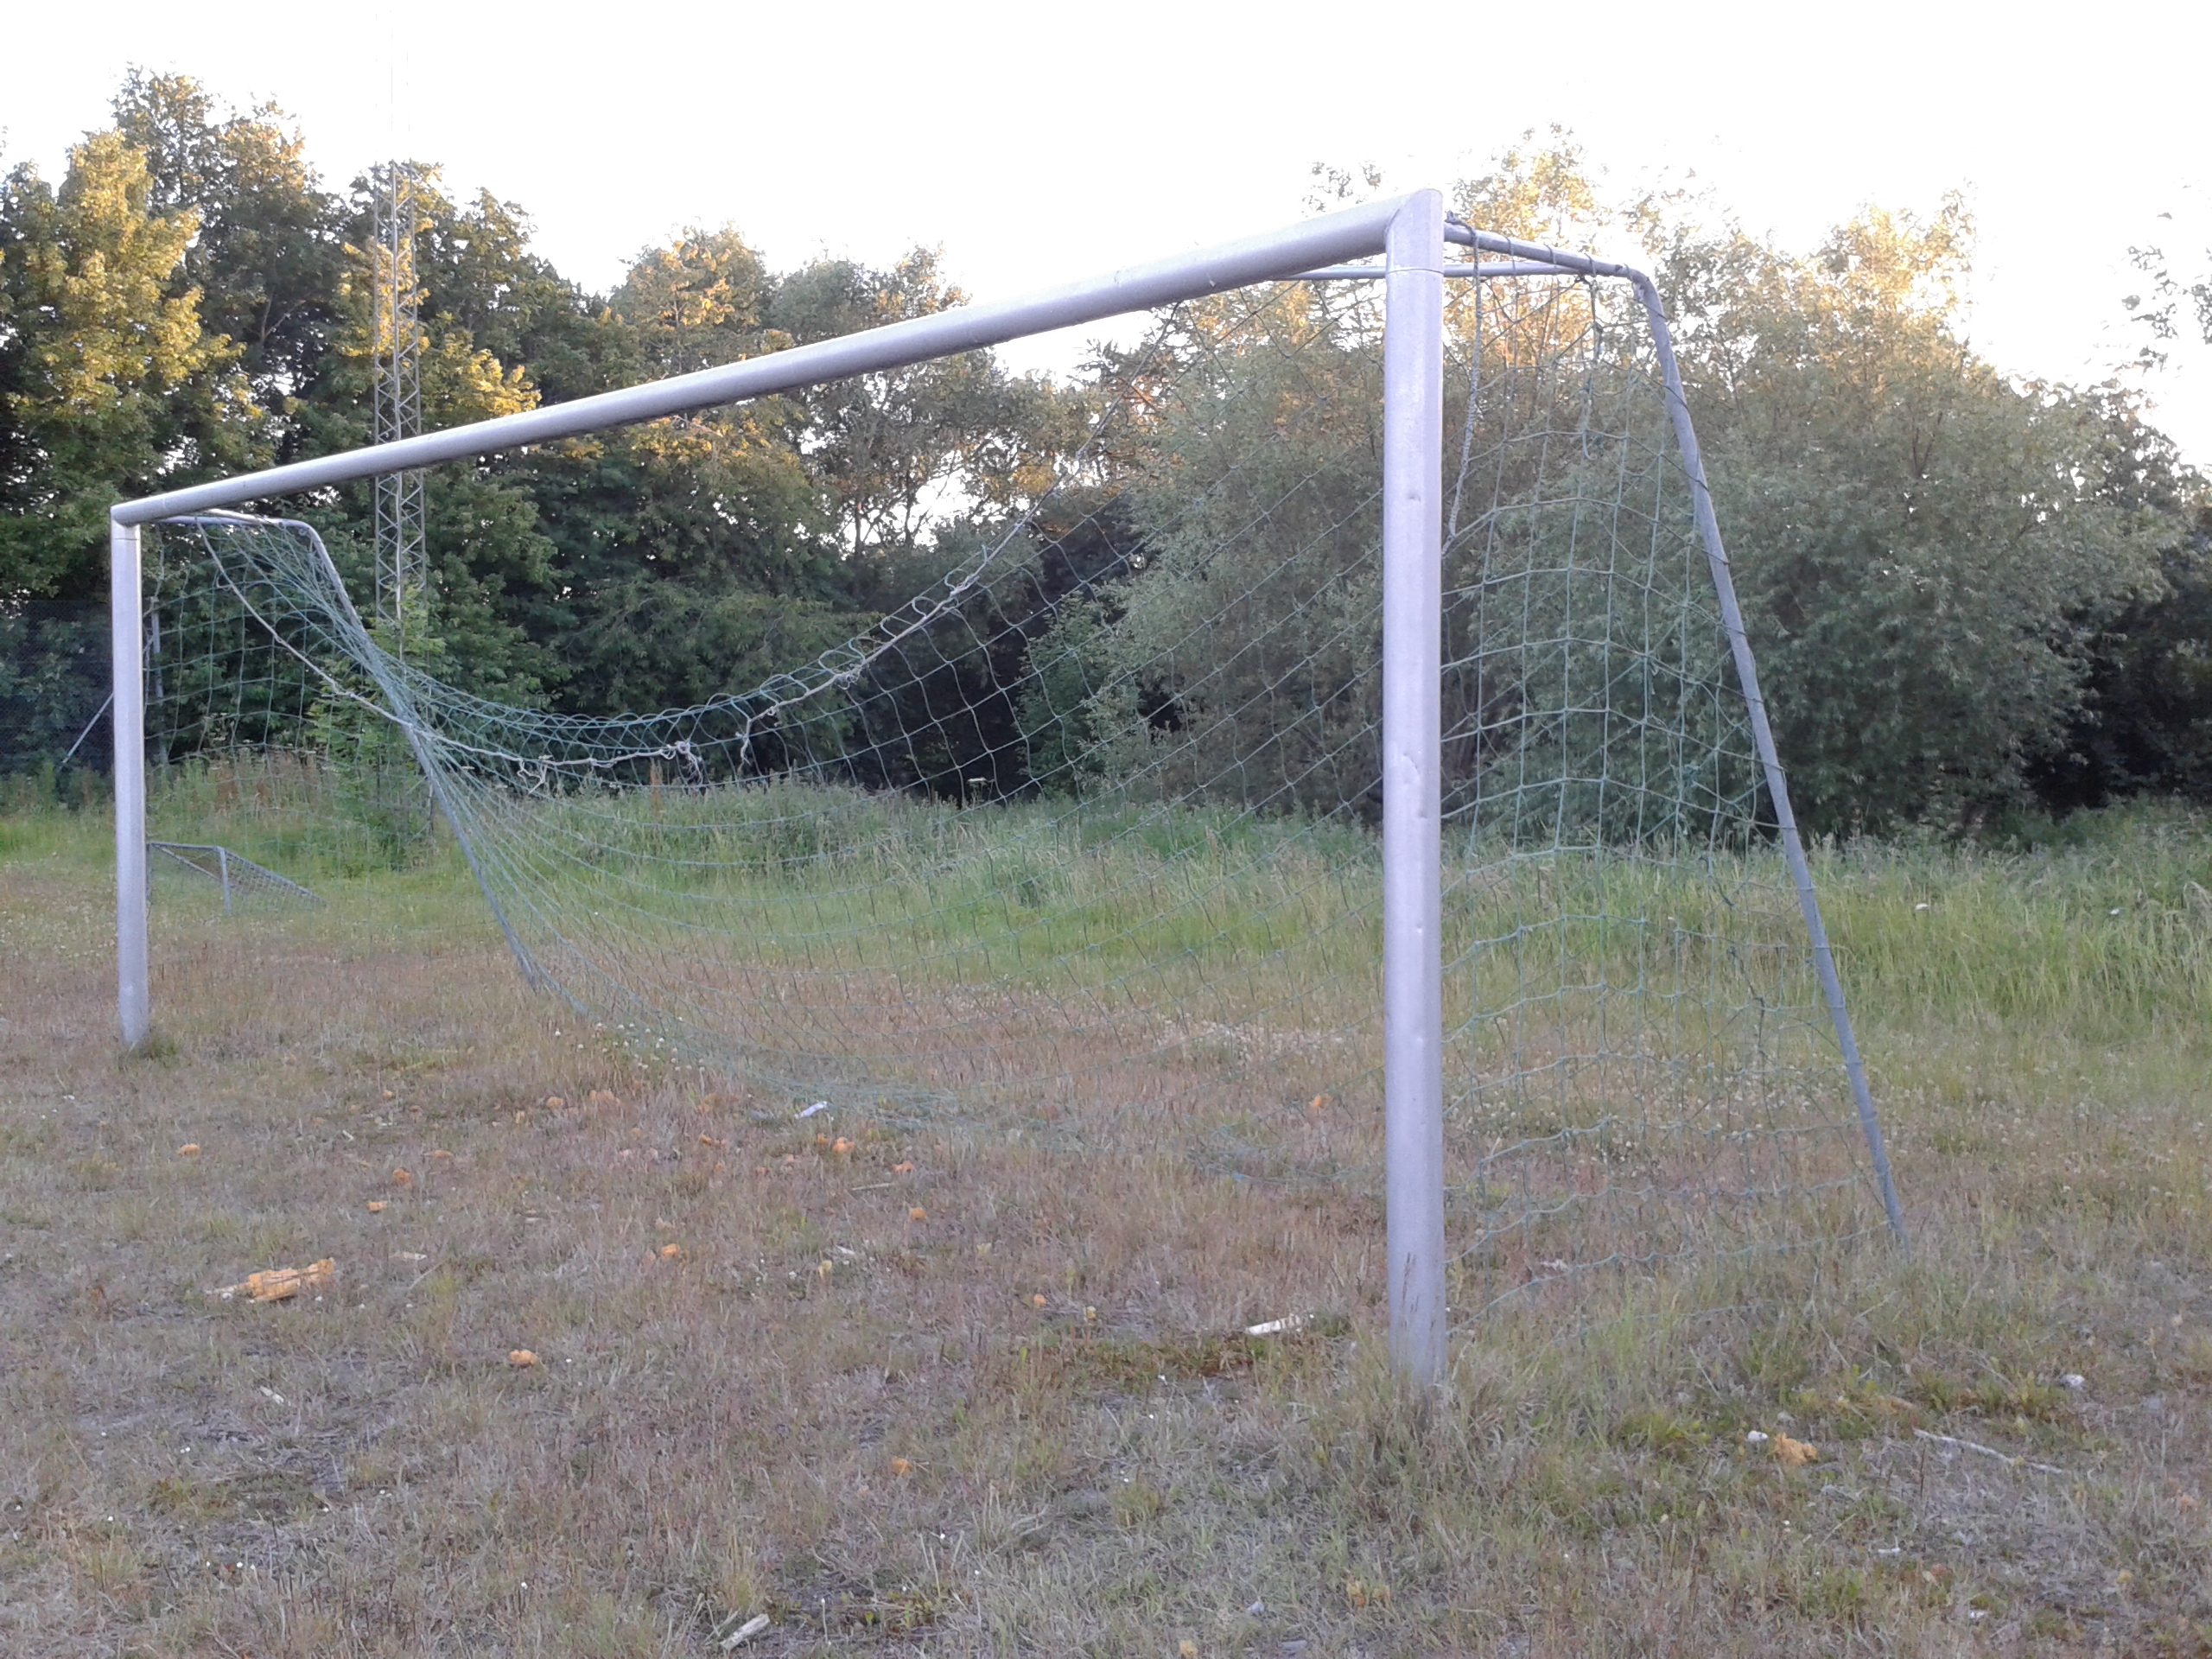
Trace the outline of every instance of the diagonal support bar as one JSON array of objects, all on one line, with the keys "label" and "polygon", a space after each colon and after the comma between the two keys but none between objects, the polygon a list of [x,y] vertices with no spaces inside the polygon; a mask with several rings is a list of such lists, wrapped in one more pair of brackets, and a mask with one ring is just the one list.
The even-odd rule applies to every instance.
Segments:
[{"label": "diagonal support bar", "polygon": [[[1720,533],[1696,434],[1692,423],[1662,305],[1655,284],[1643,272],[1618,268],[1634,287],[1645,310],[1661,367],[1669,410],[1683,467],[1690,483],[1695,521],[1704,547],[1789,868],[1809,938],[1814,963],[1841,1054],[1891,1230],[1902,1244],[1908,1240],[1900,1200],[1794,813]],[[1518,245],[1500,251],[1524,251]]]}]

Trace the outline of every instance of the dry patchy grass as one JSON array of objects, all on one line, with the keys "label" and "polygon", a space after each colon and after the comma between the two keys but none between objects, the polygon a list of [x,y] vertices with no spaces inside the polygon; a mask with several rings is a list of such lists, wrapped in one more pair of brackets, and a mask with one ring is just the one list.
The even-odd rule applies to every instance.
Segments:
[{"label": "dry patchy grass", "polygon": [[[1364,1190],[1235,1183],[1128,1133],[1078,1155],[1012,1136],[870,1129],[647,1071],[524,991],[449,882],[394,890],[371,930],[331,919],[164,919],[153,1052],[118,1059],[97,837],[20,839],[0,880],[0,1645],[14,1654],[705,1654],[744,1616],[772,1621],[742,1652],[1348,1654],[2201,1652],[2212,1648],[2203,1446],[2212,1392],[2212,1243],[2203,1020],[2016,1013],[1877,987],[1863,1001],[1917,1234],[1910,1262],[1880,1244],[1707,1268],[1508,1310],[1459,1332],[1449,1399],[1409,1402],[1382,1374],[1379,1211]],[[1846,947],[1927,920],[1933,859],[1838,894]],[[324,1292],[266,1305],[211,1294],[262,1267],[337,1261]],[[1243,1325],[1293,1312],[1319,1316],[1287,1338],[1245,1339]],[[1785,1433],[1821,1451],[1796,1468],[1770,1455]]]}]

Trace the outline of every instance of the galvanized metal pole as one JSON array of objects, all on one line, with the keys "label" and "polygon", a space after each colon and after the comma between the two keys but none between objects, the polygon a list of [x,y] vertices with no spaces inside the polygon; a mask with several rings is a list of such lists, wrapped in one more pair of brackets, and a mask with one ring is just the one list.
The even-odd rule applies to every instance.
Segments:
[{"label": "galvanized metal pole", "polygon": [[1382,519],[1382,851],[1386,1224],[1391,1357],[1395,1370],[1418,1385],[1440,1386],[1446,1377],[1443,1205],[1440,757],[1443,250],[1444,198],[1433,189],[1411,195],[1390,221],[1386,243]]},{"label": "galvanized metal pole", "polygon": [[120,1034],[125,1047],[137,1047],[148,1036],[149,1016],[142,617],[142,532],[136,524],[111,520],[111,606],[112,691],[113,785],[116,839],[118,1003]]}]

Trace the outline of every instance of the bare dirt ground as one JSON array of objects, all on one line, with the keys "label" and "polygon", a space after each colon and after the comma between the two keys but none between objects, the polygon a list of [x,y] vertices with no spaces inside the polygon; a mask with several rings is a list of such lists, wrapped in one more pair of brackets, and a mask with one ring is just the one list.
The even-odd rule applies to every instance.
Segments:
[{"label": "bare dirt ground", "polygon": [[[1407,1402],[1381,1366],[1381,1214],[1364,1191],[1231,1182],[1138,1133],[1079,1155],[982,1133],[888,1134],[648,1072],[519,984],[476,923],[407,931],[206,921],[163,931],[154,1050],[124,1059],[114,1045],[107,889],[96,865],[56,855],[0,865],[0,1648],[12,1655],[708,1654],[762,1615],[739,1652],[931,1654],[2202,1653],[2212,1650],[2206,1433],[2212,1398],[2212,1251],[2202,1025],[2096,1042],[2033,1020],[1871,1022],[1916,1238],[1910,1260],[1881,1244],[1728,1266],[1463,1327],[1447,1400]],[[255,1270],[331,1259],[328,1282],[279,1303],[217,1294]],[[1249,1339],[1243,1325],[1291,1313],[1315,1316],[1288,1337]]]}]

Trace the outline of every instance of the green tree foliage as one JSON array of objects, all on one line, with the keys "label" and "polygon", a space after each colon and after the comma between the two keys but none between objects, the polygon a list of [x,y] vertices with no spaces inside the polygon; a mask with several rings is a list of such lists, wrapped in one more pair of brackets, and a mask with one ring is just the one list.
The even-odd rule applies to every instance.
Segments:
[{"label": "green tree foliage", "polygon": [[2212,508],[2199,500],[2183,531],[2159,550],[2159,583],[2111,619],[2097,638],[2090,662],[2085,704],[2063,753],[2045,763],[2037,781],[2043,798],[2058,808],[2101,804],[2118,796],[2144,792],[2182,794],[2197,800],[2212,800]]},{"label": "green tree foliage", "polygon": [[[429,608],[428,626],[409,639],[409,655],[465,689],[525,702],[537,701],[550,676],[549,658],[531,639],[524,613],[551,575],[552,546],[539,530],[537,505],[512,461],[432,469],[426,476],[425,525]],[[538,295],[545,271],[524,252],[512,208],[486,199],[460,207],[437,189],[435,169],[418,167],[413,201],[417,213],[417,304],[424,336],[420,367],[423,416],[430,429],[490,418],[536,406],[539,395],[525,365],[505,361],[477,342],[475,324],[520,328],[486,298],[505,291]],[[337,286],[329,301],[333,319],[311,397],[300,409],[304,449],[315,454],[352,448],[372,440],[375,349],[371,181],[360,180],[346,206]],[[356,594],[372,591],[372,500],[368,484],[343,490],[335,509],[320,515],[359,561],[343,572]]]},{"label": "green tree foliage", "polygon": [[[532,483],[556,548],[554,586],[537,620],[537,635],[556,645],[565,706],[603,711],[684,705],[740,687],[815,655],[868,621],[844,613],[838,563],[825,537],[825,516],[800,457],[798,411],[771,398],[578,440],[537,461]],[[735,231],[690,232],[667,246],[645,251],[596,317],[607,345],[601,358],[611,384],[623,384],[741,359],[787,344],[762,318],[773,277]]]},{"label": "green tree foliage", "polygon": [[206,327],[196,288],[173,286],[199,223],[192,209],[159,209],[144,156],[117,132],[97,133],[73,149],[65,181],[54,191],[29,166],[17,167],[0,185],[0,572],[7,592],[28,597],[75,597],[97,591],[105,581],[107,508],[114,500],[180,483],[239,455],[254,415],[230,340]]},{"label": "green tree foliage", "polygon": [[1817,827],[1883,829],[1918,820],[1955,824],[2025,798],[2030,766],[2060,747],[2081,704],[2096,633],[2156,579],[2155,554],[2168,522],[2128,470],[2103,397],[2053,386],[2013,384],[1974,354],[1955,326],[1971,228],[1955,203],[1928,222],[1872,211],[1838,230],[1813,257],[1791,259],[1740,234],[1675,233],[1667,244],[1667,289],[1681,307],[1684,371],[1801,814]]},{"label": "green tree foliage", "polygon": [[[982,353],[433,472],[428,505],[433,620],[410,646],[446,677],[497,696],[585,712],[688,704],[748,686],[836,645],[1009,537],[995,582],[942,608],[857,690],[880,785],[937,791],[1206,785],[1271,807],[1372,809],[1379,333],[1370,296],[1288,289],[1192,306],[1136,350],[1106,353],[1074,387],[1013,373]],[[1801,814],[1821,829],[1968,823],[2029,797],[2085,800],[2132,787],[2212,789],[2212,683],[2202,647],[2212,594],[2201,489],[2118,391],[2016,384],[1972,352],[1958,310],[1971,228],[1955,207],[1925,220],[1868,211],[1801,258],[1663,194],[1616,204],[1571,143],[1557,135],[1517,147],[1459,193],[1467,219],[1538,240],[1639,239],[1658,268]],[[21,167],[0,183],[0,594],[91,603],[103,588],[108,503],[222,469],[357,446],[372,432],[368,181],[328,191],[278,109],[231,110],[189,77],[133,73],[57,188]],[[960,303],[927,250],[882,267],[828,258],[779,272],[733,229],[689,232],[640,255],[612,295],[585,294],[535,252],[522,210],[486,193],[456,200],[423,167],[416,242],[426,421],[442,426],[765,354]],[[1516,721],[1601,671],[1616,697],[1662,698],[1690,648],[1662,642],[1624,666],[1575,629],[1620,595],[1575,586],[1556,550],[1576,525],[1528,512],[1509,523],[1474,499],[1446,565],[1455,594],[1521,560],[1520,622],[1563,643],[1554,660],[1508,658],[1481,615],[1447,607],[1449,786],[1474,799]],[[1607,300],[1567,296],[1551,341],[1487,368],[1536,391],[1513,418],[1572,427],[1571,402],[1625,394],[1640,364]],[[356,591],[369,588],[371,495],[360,487],[306,503]],[[1611,490],[1658,510],[1660,437],[1638,428],[1630,444],[1541,464],[1611,469]],[[1500,493],[1537,461],[1488,404],[1469,429]],[[2162,267],[2140,310],[2169,335],[2212,305]],[[1459,385],[1479,321],[1471,290],[1454,285],[1450,326]],[[1380,189],[1373,174],[1321,175],[1317,207]],[[1491,285],[1492,311],[1534,299]]]},{"label": "green tree foliage", "polygon": [[[2114,399],[2111,415],[2114,448],[2124,457],[2123,472],[2161,502],[2172,529],[2158,550],[2158,582],[2111,620],[2098,636],[2090,664],[2087,704],[2065,751],[2043,769],[2038,788],[2053,805],[2101,804],[2115,796],[2148,791],[2212,801],[2212,499],[2202,478],[2181,465],[2170,443],[2133,409]],[[2192,331],[2212,345],[2212,274],[2190,278],[2158,247],[2133,250],[2148,283],[2125,302],[2145,332],[2140,366],[2163,367],[2176,340]],[[2198,270],[2212,268],[2210,252]]]},{"label": "green tree foliage", "polygon": [[196,227],[166,286],[173,300],[196,290],[204,326],[233,342],[259,411],[270,459],[289,459],[302,451],[301,410],[314,399],[340,318],[337,301],[345,277],[343,205],[322,186],[306,159],[303,139],[273,104],[231,112],[192,77],[133,70],[115,99],[116,132],[145,158],[154,212],[192,215]]},{"label": "green tree foliage", "polygon": [[1037,653],[1038,681],[1022,710],[1039,778],[1054,785],[1173,795],[1200,789],[1259,808],[1327,810],[1375,799],[1380,768],[1373,724],[1379,709],[1379,573],[1374,556],[1379,528],[1380,342],[1372,313],[1309,288],[1281,287],[1259,304],[1238,296],[1189,306],[1137,351],[1109,359],[1105,378],[1118,399],[1149,411],[1117,449],[1137,550],[1116,573],[1122,580],[1065,607]]},{"label": "green tree foliage", "polygon": [[[811,473],[828,496],[841,553],[851,559],[915,549],[949,508],[1007,512],[1033,502],[1053,480],[1057,460],[1082,442],[1088,408],[1081,397],[1060,391],[1041,376],[1010,376],[987,353],[973,353],[840,381],[799,393]],[[800,345],[936,313],[965,302],[965,295],[941,281],[935,254],[918,249],[887,270],[874,270],[849,261],[821,261],[792,273],[777,284],[765,315],[781,339]]]}]

